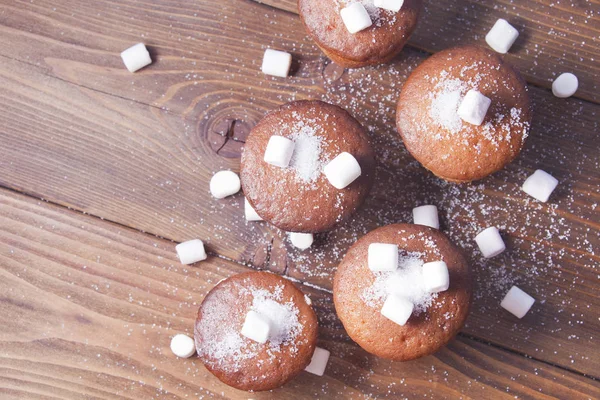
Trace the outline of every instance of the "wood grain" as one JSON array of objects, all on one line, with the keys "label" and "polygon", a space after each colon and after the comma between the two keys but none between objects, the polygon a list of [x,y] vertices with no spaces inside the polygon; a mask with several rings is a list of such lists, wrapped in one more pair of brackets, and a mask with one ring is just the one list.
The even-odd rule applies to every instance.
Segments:
[{"label": "wood grain", "polygon": [[[597,274],[599,176],[598,106],[576,99],[558,100],[545,89],[530,87],[536,110],[534,129],[522,157],[505,170],[477,184],[468,186],[449,185],[431,177],[406,153],[393,127],[395,100],[408,73],[428,55],[409,48],[390,66],[344,71],[326,61],[303,34],[296,16],[249,2],[120,2],[98,2],[84,8],[74,1],[55,3],[2,2],[0,55],[0,144],[4,151],[0,163],[0,184],[14,189],[176,241],[197,237],[207,240],[212,251],[235,260],[284,274],[329,289],[335,267],[349,245],[360,235],[379,225],[410,220],[410,210],[416,204],[435,203],[442,212],[443,228],[468,253],[475,270],[477,286],[475,309],[464,332],[477,338],[576,371],[598,376],[599,356],[588,351],[600,326]],[[222,168],[238,169],[238,155],[245,135],[266,110],[291,99],[317,97],[346,107],[370,130],[380,165],[373,195],[353,221],[318,239],[317,247],[305,254],[290,248],[283,233],[263,225],[243,222],[240,195],[218,202],[208,196],[208,182],[212,173]],[[299,61],[292,78],[285,80],[261,76],[258,63],[266,45],[291,50]],[[544,168],[562,181],[551,202],[545,206],[529,199],[518,189],[527,175],[537,168]],[[472,237],[486,225],[501,226],[510,250],[496,259],[484,263],[473,246]],[[511,284],[518,284],[538,299],[532,313],[519,322],[498,307],[499,301]],[[149,46],[157,63],[134,75],[124,71],[117,52],[142,38]]]},{"label": "wood grain", "polygon": [[[207,291],[222,278],[247,270],[244,266],[214,257],[194,266],[182,266],[175,260],[174,243],[0,189],[0,225],[0,274],[0,321],[4,327],[0,335],[0,392],[3,398],[179,399],[186,398],[248,398],[248,394],[222,385],[194,358],[183,360],[175,358],[169,351],[170,336],[182,332],[191,333],[197,308]],[[492,398],[563,398],[576,399],[600,396],[600,384],[593,380],[462,337],[434,356],[407,363],[394,363],[368,356],[348,339],[334,313],[329,293],[302,286],[314,301],[322,326],[319,343],[333,353],[324,378],[304,373],[291,383],[273,392],[252,394],[253,398],[375,397]]]},{"label": "wood grain", "polygon": [[[486,0],[480,1],[468,0],[426,1],[419,25],[409,41],[410,46],[432,53],[455,46],[465,44],[475,44],[486,46],[485,36],[497,19],[502,18],[510,22],[521,34],[505,58],[519,69],[529,82],[541,87],[550,88],[553,80],[563,72],[571,72],[578,76],[580,84],[576,97],[599,103],[600,63],[598,63],[600,26],[598,18],[600,11],[600,3],[596,1],[576,1],[572,0],[559,2],[544,0]],[[253,0],[260,3],[297,14],[297,0]]]}]

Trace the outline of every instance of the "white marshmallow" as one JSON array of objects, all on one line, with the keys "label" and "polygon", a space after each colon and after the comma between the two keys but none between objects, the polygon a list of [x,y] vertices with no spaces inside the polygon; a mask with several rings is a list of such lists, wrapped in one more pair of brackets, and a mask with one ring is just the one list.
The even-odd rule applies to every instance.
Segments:
[{"label": "white marshmallow", "polygon": [[194,263],[200,261],[205,260],[207,257],[205,250],[204,245],[202,241],[198,239],[187,241],[176,245],[176,251],[181,263],[185,265]]},{"label": "white marshmallow", "polygon": [[188,358],[192,356],[196,352],[195,343],[193,339],[188,336],[184,334],[176,334],[172,339],[170,345],[171,350],[177,357],[184,358]]},{"label": "white marshmallow", "polygon": [[352,34],[356,33],[367,28],[373,24],[368,13],[365,8],[362,4],[358,2],[354,2],[340,11],[341,17],[348,31]]},{"label": "white marshmallow", "polygon": [[485,258],[491,258],[496,256],[503,252],[506,248],[503,240],[497,228],[495,227],[489,227],[478,234],[475,238],[475,240],[481,252]]},{"label": "white marshmallow", "polygon": [[244,202],[244,207],[245,219],[248,221],[263,221],[263,219],[259,216],[255,210],[251,205],[245,197]]},{"label": "white marshmallow", "polygon": [[211,179],[210,184],[210,191],[213,196],[218,199],[221,199],[234,194],[238,192],[241,188],[241,184],[239,176],[235,172],[227,170],[217,172]]},{"label": "white marshmallow", "polygon": [[398,267],[398,246],[393,244],[377,243],[371,243],[368,248],[368,266],[371,271],[395,271]]},{"label": "white marshmallow", "polygon": [[487,44],[495,51],[503,54],[507,53],[518,37],[520,33],[504,19],[498,19],[492,28],[485,37]]},{"label": "white marshmallow", "polygon": [[400,10],[404,2],[404,0],[374,0],[373,4],[377,7],[385,9],[390,11],[397,12]]},{"label": "white marshmallow", "polygon": [[295,145],[294,141],[291,140],[282,136],[275,135],[270,137],[267,147],[264,154],[264,161],[272,165],[283,168],[287,167],[292,157]]},{"label": "white marshmallow", "polygon": [[522,290],[516,286],[512,286],[512,287],[505,296],[501,303],[501,307],[502,307],[514,315],[519,318],[523,318],[530,309],[534,303],[535,299]]},{"label": "white marshmallow", "polygon": [[574,74],[570,73],[562,73],[559,77],[555,79],[552,85],[552,91],[555,96],[561,98],[566,98],[574,95],[578,88],[578,78]]},{"label": "white marshmallow", "polygon": [[288,76],[292,61],[292,55],[286,52],[270,49],[266,49],[263,58],[261,69],[261,71],[265,74],[271,75],[284,78]]},{"label": "white marshmallow", "polygon": [[449,286],[449,273],[447,265],[444,261],[435,261],[423,264],[422,271],[424,285],[425,289],[431,293],[435,293],[448,290]]},{"label": "white marshmallow", "polygon": [[413,208],[413,220],[414,224],[423,225],[431,227],[439,230],[439,224],[438,211],[436,205],[424,205],[417,207]]},{"label": "white marshmallow", "polygon": [[469,123],[475,125],[481,125],[485,118],[487,112],[492,100],[485,96],[478,91],[473,89],[472,89],[467,92],[458,109],[458,114],[460,118]]},{"label": "white marshmallow", "polygon": [[312,244],[314,240],[314,236],[310,233],[306,233],[290,232],[289,235],[289,239],[293,246],[299,249],[304,250],[308,249]]},{"label": "white marshmallow", "polygon": [[305,371],[319,376],[323,376],[325,370],[331,353],[327,350],[319,347],[315,347],[314,353],[313,353],[310,364],[305,368]]},{"label": "white marshmallow", "polygon": [[268,339],[271,331],[271,327],[269,319],[252,310],[247,313],[241,332],[242,335],[256,342],[264,344]]},{"label": "white marshmallow", "polygon": [[126,67],[130,72],[134,72],[152,63],[149,53],[147,49],[143,43],[139,43],[125,50],[121,53],[121,57]]},{"label": "white marshmallow", "polygon": [[414,307],[413,303],[402,297],[395,294],[390,294],[387,298],[381,310],[381,314],[395,323],[401,326],[404,326],[410,317],[412,313]]},{"label": "white marshmallow", "polygon": [[[330,183],[336,188],[341,190],[349,185],[361,175],[361,168],[357,160],[350,153],[342,152],[331,161],[324,167],[323,171]],[[352,3],[356,5],[360,3]]]},{"label": "white marshmallow", "polygon": [[542,170],[536,170],[533,174],[526,179],[522,187],[524,192],[542,202],[547,202],[551,194],[558,184],[558,180],[549,174]]}]

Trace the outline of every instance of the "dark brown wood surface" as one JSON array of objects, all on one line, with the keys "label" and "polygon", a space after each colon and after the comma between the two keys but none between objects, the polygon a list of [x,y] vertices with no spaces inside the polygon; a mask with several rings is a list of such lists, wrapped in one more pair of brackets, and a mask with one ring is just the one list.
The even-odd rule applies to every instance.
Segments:
[{"label": "dark brown wood surface", "polygon": [[[172,242],[0,189],[1,224],[0,239],[1,281],[0,318],[3,328],[0,338],[0,395],[4,398],[73,398],[118,399],[248,398],[248,394],[228,387],[217,380],[198,361],[177,359],[169,352],[170,337],[181,332],[191,334],[198,304],[217,281],[249,268],[214,256],[194,266],[181,266],[176,258]],[[325,377],[318,377],[305,372],[289,384],[270,393],[252,394],[251,398],[346,398],[367,396],[410,397],[427,395],[436,399],[464,397],[479,398],[559,398],[580,399],[600,396],[600,384],[567,371],[481,343],[463,335],[437,354],[409,363],[393,363],[368,355],[349,340],[334,312],[330,294],[301,285],[314,302],[322,327],[318,344],[333,352]]]},{"label": "dark brown wood surface", "polygon": [[[593,385],[585,376],[599,378],[600,356],[594,349],[600,327],[598,288],[600,149],[596,99],[597,45],[597,2],[581,2],[574,5],[516,1],[492,11],[489,2],[448,2],[443,5],[428,3],[420,28],[410,45],[391,65],[345,71],[328,62],[306,36],[297,15],[250,1],[224,1],[96,2],[92,5],[74,1],[0,2],[0,186],[114,222],[119,227],[178,241],[199,237],[208,242],[209,251],[234,261],[218,266],[231,275],[237,263],[281,273],[318,289],[310,290],[323,296],[329,291],[336,264],[356,238],[375,227],[392,222],[410,221],[411,207],[427,202],[439,205],[444,231],[465,250],[474,268],[477,287],[473,312],[459,341],[448,350],[463,355],[475,349],[514,366],[522,362],[555,366],[557,373]],[[509,57],[527,77],[535,107],[534,129],[520,158],[496,175],[471,185],[448,185],[428,175],[405,150],[393,127],[395,102],[408,73],[433,51],[471,40],[502,14],[518,15],[523,27],[539,33],[551,7],[570,12],[553,25],[555,41],[544,41],[539,34],[522,35]],[[244,222],[241,195],[216,202],[207,191],[210,175],[222,168],[238,170],[240,153],[246,134],[266,111],[290,99],[319,98],[344,106],[369,129],[380,162],[374,192],[356,218],[327,235],[320,235],[314,248],[302,254],[289,246],[283,233],[262,223]],[[581,77],[580,99],[555,99],[548,89],[552,74],[562,70],[549,60],[560,50],[568,55],[559,60]],[[553,174],[562,182],[548,204],[539,204],[518,190],[526,176],[539,167]],[[258,70],[265,47],[281,48],[294,53],[293,77],[285,79],[264,77]],[[487,262],[480,257],[471,238],[488,224],[501,227],[510,250]],[[519,321],[498,306],[510,285],[517,284],[538,299],[531,313]],[[118,52],[141,40],[149,46],[155,64],[134,75],[123,68]],[[335,335],[322,340],[356,356],[340,359],[347,367],[364,361],[365,354],[355,351],[337,325]],[[498,387],[507,369],[492,369],[470,378]],[[464,381],[440,382],[437,387],[480,398]],[[199,365],[195,384],[203,388],[215,384]],[[351,396],[383,393],[361,384]],[[323,321],[336,321],[330,307],[319,311]],[[554,374],[531,386],[553,387]],[[128,283],[140,290],[155,293],[141,280]],[[447,20],[448,36],[431,28]],[[581,35],[591,37],[580,50],[574,44]],[[420,371],[410,379],[424,379]],[[84,329],[74,320],[73,330]],[[529,378],[518,383],[527,387]],[[572,54],[582,55],[576,63]]]}]

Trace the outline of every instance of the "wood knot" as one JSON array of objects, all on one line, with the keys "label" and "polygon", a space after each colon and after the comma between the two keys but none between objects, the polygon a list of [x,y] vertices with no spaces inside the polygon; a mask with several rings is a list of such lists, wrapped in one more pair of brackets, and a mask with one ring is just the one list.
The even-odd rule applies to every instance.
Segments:
[{"label": "wood knot", "polygon": [[226,158],[237,158],[241,157],[242,148],[249,133],[251,128],[245,121],[228,118],[217,122],[208,130],[208,139],[212,150],[219,155]]}]

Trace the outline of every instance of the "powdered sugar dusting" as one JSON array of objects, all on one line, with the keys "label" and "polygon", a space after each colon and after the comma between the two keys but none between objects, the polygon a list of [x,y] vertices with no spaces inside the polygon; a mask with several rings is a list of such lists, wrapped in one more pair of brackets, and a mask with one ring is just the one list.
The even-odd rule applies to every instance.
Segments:
[{"label": "powdered sugar dusting", "polygon": [[467,86],[460,79],[451,79],[447,80],[441,80],[436,86],[436,92],[430,93],[431,103],[429,114],[432,119],[441,126],[453,133],[458,133],[462,127],[462,121],[457,112],[464,95],[467,91]]},{"label": "powdered sugar dusting", "polygon": [[321,159],[321,146],[322,138],[317,135],[315,126],[307,125],[302,122],[298,122],[295,127],[291,138],[295,143],[294,152],[289,166],[294,170],[298,179],[303,182],[309,184],[314,184],[319,177],[323,166]]},{"label": "powdered sugar dusting", "polygon": [[400,250],[398,265],[398,270],[391,272],[372,272],[375,276],[375,280],[373,284],[365,289],[361,294],[361,298],[366,305],[372,308],[380,309],[388,295],[392,294],[396,294],[405,298],[414,304],[414,313],[417,315],[427,310],[437,296],[438,295],[427,292],[424,287],[422,272],[422,268],[424,263],[422,259],[423,254],[418,252],[407,252]]}]

